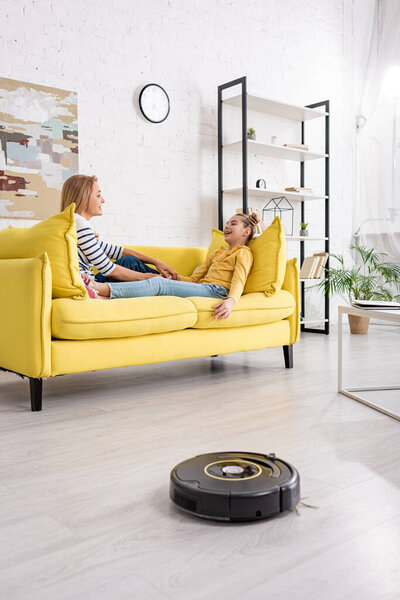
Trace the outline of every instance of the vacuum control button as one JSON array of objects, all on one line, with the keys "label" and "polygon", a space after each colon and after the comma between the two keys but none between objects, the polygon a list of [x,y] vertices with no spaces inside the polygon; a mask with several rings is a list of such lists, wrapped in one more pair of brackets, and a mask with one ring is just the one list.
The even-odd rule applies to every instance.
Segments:
[{"label": "vacuum control button", "polygon": [[243,467],[236,465],[227,465],[229,466],[225,466],[221,469],[224,473],[229,474],[242,474],[244,471]]}]

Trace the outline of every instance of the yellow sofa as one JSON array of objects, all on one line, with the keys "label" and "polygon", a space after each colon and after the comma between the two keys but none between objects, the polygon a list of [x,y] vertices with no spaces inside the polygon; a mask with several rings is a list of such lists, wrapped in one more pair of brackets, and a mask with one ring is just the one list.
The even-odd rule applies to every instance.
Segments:
[{"label": "yellow sofa", "polygon": [[[255,260],[243,293],[228,319],[216,322],[211,311],[216,299],[195,297],[189,298],[170,297],[134,298],[110,300],[90,300],[79,273],[74,204],[29,228],[4,228],[0,233],[0,368],[29,377],[32,411],[42,410],[42,378],[64,374],[206,356],[278,346],[283,346],[286,368],[293,366],[293,345],[299,336],[299,281],[296,260],[286,261],[285,237],[279,218],[275,218],[263,234],[249,243]],[[195,268],[203,262],[207,253],[225,244],[222,232],[213,230],[210,248],[138,247],[138,251],[158,258],[171,265],[180,275],[191,275]]]},{"label": "yellow sofa", "polygon": [[[214,355],[282,346],[284,351],[285,367],[293,367],[292,345],[297,342],[299,334],[299,280],[296,259],[288,260],[282,288],[268,296],[262,292],[245,293],[235,306],[229,319],[217,322],[212,316],[212,306],[216,303],[216,299],[163,297],[106,300],[78,299],[71,297],[52,298],[52,273],[47,253],[28,258],[0,258],[0,331],[0,368],[26,376],[30,379],[31,407],[33,411],[41,410],[42,379],[56,375]],[[140,252],[157,257],[174,267],[181,275],[189,275],[205,258],[208,249],[181,247],[136,247]]]}]

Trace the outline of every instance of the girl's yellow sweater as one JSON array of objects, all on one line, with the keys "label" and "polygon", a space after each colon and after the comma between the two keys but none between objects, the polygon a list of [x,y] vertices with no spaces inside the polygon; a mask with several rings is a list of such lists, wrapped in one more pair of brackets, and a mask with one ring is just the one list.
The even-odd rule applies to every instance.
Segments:
[{"label": "girl's yellow sweater", "polygon": [[242,294],[245,284],[253,263],[253,256],[251,250],[246,246],[239,245],[231,250],[222,247],[209,255],[201,266],[189,277],[180,276],[180,280],[189,282],[215,284],[220,285],[229,290],[229,297],[233,298],[236,302]]}]

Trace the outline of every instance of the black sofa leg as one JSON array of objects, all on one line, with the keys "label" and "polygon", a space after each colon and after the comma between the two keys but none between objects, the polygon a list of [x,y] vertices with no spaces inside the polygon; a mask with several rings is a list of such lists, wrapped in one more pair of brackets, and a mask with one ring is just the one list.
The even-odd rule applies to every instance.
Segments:
[{"label": "black sofa leg", "polygon": [[284,360],[286,369],[287,368],[293,368],[293,345],[286,345],[288,346],[283,346]]},{"label": "black sofa leg", "polygon": [[35,378],[29,378],[30,388],[31,410],[35,412],[42,410],[42,384],[43,380]]}]

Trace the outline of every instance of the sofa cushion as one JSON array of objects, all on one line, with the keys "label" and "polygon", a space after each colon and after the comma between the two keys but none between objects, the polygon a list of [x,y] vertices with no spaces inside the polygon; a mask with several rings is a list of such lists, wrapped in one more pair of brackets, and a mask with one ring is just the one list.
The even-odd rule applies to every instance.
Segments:
[{"label": "sofa cushion", "polygon": [[49,259],[52,276],[52,298],[67,298],[86,299],[88,296],[79,272],[76,231],[74,212],[75,205],[71,204],[64,211],[44,220],[29,228],[19,228],[9,227],[0,231],[0,258],[29,258],[38,256],[46,252]]},{"label": "sofa cushion", "polygon": [[[245,286],[244,293],[263,292],[268,296],[273,294],[281,289],[286,271],[286,244],[285,235],[279,217],[276,217],[273,221],[270,226],[266,228],[262,234],[252,239],[248,245],[253,254],[254,262]],[[212,239],[208,249],[207,256],[216,249],[228,246],[224,239],[223,232],[217,229],[212,229]]]},{"label": "sofa cushion", "polygon": [[52,337],[60,339],[77,340],[130,337],[181,330],[195,325],[197,318],[197,310],[191,301],[183,298],[169,297],[164,297],[113,299],[109,300],[89,300],[81,302],[70,299],[59,299],[53,300],[52,318]]},{"label": "sofa cushion", "polygon": [[219,300],[215,298],[191,297],[190,300],[194,305],[198,312],[198,317],[194,328],[200,329],[227,328],[264,324],[281,320],[286,318],[292,314],[295,308],[295,301],[292,295],[285,290],[281,290],[270,297],[261,292],[248,294],[243,295],[235,305],[228,319],[217,321],[213,316],[213,306],[217,304]]}]

